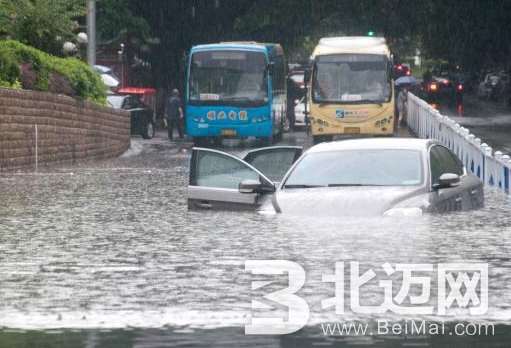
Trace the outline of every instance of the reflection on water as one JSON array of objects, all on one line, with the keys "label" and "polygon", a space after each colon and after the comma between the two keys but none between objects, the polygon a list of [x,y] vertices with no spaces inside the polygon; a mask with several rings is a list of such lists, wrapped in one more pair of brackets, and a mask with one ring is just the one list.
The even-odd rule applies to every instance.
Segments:
[{"label": "reflection on water", "polygon": [[[312,305],[311,326],[324,320],[343,320],[333,313],[319,309],[318,301],[332,294],[331,288],[319,281],[321,273],[331,272],[335,261],[360,261],[365,268],[380,268],[384,262],[399,263],[488,262],[490,271],[489,312],[483,319],[509,324],[511,317],[511,203],[508,197],[496,192],[487,192],[486,207],[480,211],[413,219],[348,219],[259,215],[254,213],[187,212],[185,199],[188,158],[186,153],[164,153],[156,167],[148,166],[146,160],[124,167],[83,169],[74,173],[67,171],[35,175],[5,175],[0,177],[0,326],[28,330],[64,328],[78,330],[48,333],[43,331],[13,332],[5,329],[0,335],[0,347],[21,346],[36,346],[33,341],[66,347],[157,347],[173,341],[167,346],[254,346],[309,347],[319,338],[319,329],[314,326],[298,334],[284,337],[244,337],[241,327],[247,321],[250,305],[250,277],[244,272],[243,264],[246,259],[284,259],[299,262],[307,271],[309,281],[302,294]],[[449,338],[417,337],[411,341],[419,344],[449,346]],[[382,346],[395,346],[395,338],[367,337],[355,341],[383,342]],[[375,287],[363,294],[369,298],[379,296],[381,288]],[[349,338],[340,338],[326,343],[351,343]],[[477,338],[467,338],[465,342],[477,342]],[[165,330],[151,329],[164,326]]]}]

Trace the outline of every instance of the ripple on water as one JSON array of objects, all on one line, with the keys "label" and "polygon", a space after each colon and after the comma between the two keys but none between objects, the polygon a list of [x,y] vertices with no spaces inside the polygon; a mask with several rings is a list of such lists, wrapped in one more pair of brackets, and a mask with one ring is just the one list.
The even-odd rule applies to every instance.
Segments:
[{"label": "ripple on water", "polygon": [[[2,231],[0,238],[0,326],[23,328],[141,326],[186,325],[197,327],[240,325],[246,321],[251,298],[250,278],[244,271],[244,261],[248,259],[285,259],[297,262],[307,270],[308,282],[302,293],[312,305],[313,314],[319,321],[326,315],[317,304],[321,298],[332,295],[332,289],[320,281],[322,272],[332,272],[335,261],[359,261],[364,269],[380,269],[384,262],[399,263],[488,262],[490,266],[490,309],[485,319],[509,321],[511,301],[511,203],[508,196],[492,191],[487,191],[485,208],[479,211],[411,219],[375,218],[332,218],[268,216],[250,213],[214,212],[188,212],[186,208],[186,163],[184,155],[170,169],[156,168],[89,169],[72,175],[64,172],[45,175],[0,176],[0,224]],[[374,285],[365,295],[368,300],[378,299],[380,289]]]}]

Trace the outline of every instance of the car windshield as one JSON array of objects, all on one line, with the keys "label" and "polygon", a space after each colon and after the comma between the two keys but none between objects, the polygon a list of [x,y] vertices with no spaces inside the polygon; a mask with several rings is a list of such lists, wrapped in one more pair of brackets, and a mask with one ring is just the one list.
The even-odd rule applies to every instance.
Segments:
[{"label": "car windshield", "polygon": [[384,55],[364,54],[340,54],[338,55],[330,55],[318,57],[315,64],[315,70],[313,84],[313,97],[316,102],[329,102],[352,103],[374,102],[379,103],[390,100],[391,94],[391,83],[388,72],[388,60]]},{"label": "car windshield", "polygon": [[120,109],[122,106],[123,101],[125,97],[124,96],[114,95],[110,95],[112,96],[107,96],[107,102],[109,106],[113,108]]},{"label": "car windshield", "polygon": [[423,181],[421,155],[420,151],[392,149],[368,149],[366,150],[347,150],[312,153],[306,155],[293,170],[285,183],[284,188],[328,187],[341,186],[411,186],[420,185]]},{"label": "car windshield", "polygon": [[207,104],[212,105],[229,103],[246,105],[263,104],[268,101],[267,66],[265,55],[259,52],[237,51],[208,51],[194,53],[192,57],[189,91],[189,100],[191,104]]}]

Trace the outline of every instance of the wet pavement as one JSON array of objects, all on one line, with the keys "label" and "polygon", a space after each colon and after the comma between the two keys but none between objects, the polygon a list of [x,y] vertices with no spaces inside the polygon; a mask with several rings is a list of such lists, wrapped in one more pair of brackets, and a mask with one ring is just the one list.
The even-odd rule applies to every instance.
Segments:
[{"label": "wet pavement", "polygon": [[511,109],[503,103],[498,103],[479,99],[473,95],[465,95],[463,106],[455,108],[443,105],[439,108],[442,113],[451,117],[462,126],[466,127],[474,134],[496,150],[511,155]]},{"label": "wet pavement", "polygon": [[[486,191],[486,208],[478,211],[414,218],[340,218],[320,219],[313,216],[269,216],[246,212],[188,212],[186,205],[186,190],[191,143],[183,142],[169,143],[161,132],[151,141],[133,138],[131,150],[116,160],[55,169],[48,172],[0,175],[0,297],[0,347],[24,346],[95,347],[182,347],[203,346],[226,347],[309,347],[318,345],[342,347],[375,344],[382,346],[505,346],[511,335],[511,248],[511,199],[500,192]],[[346,320],[376,321],[379,316],[354,314],[348,310],[344,315],[336,315],[334,311],[321,309],[320,300],[333,296],[333,286],[321,282],[321,273],[332,273],[335,262],[359,261],[362,268],[381,270],[383,263],[419,263],[480,262],[489,263],[489,311],[475,320],[503,324],[492,338],[422,336],[418,337],[382,336],[324,338],[318,325],[323,321]],[[249,259],[282,259],[297,262],[307,271],[307,283],[300,293],[311,305],[311,317],[308,327],[296,334],[281,337],[245,336],[242,328],[249,318],[252,295],[250,284],[251,278],[244,270],[244,262]],[[257,145],[252,142],[224,142],[223,150],[240,153]],[[286,135],[281,143],[311,145],[303,131]],[[375,284],[362,295],[369,300],[381,298],[381,289]],[[408,317],[394,314],[383,316],[389,320],[400,321]],[[432,321],[453,320],[433,314],[425,319]]]}]

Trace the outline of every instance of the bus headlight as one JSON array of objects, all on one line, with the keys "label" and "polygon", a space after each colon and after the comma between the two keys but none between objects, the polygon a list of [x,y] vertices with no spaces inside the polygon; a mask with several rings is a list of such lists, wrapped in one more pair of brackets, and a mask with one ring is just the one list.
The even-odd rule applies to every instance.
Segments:
[{"label": "bus headlight", "polygon": [[416,208],[392,208],[384,212],[383,216],[400,217],[413,217],[422,216],[424,211],[420,208],[414,207]]}]

